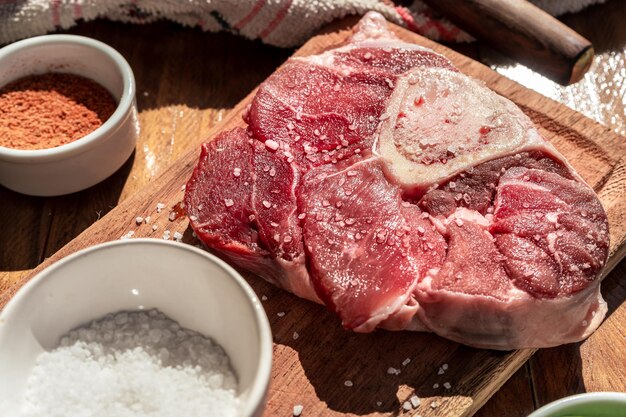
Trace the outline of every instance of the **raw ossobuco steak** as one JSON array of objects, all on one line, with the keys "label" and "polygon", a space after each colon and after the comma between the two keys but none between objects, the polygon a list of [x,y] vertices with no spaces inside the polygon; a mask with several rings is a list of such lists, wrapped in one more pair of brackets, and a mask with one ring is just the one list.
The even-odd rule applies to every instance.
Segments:
[{"label": "raw ossobuco steak", "polygon": [[600,294],[600,274],[608,256],[609,240],[607,218],[599,199],[559,152],[540,135],[530,120],[517,106],[457,70],[448,59],[428,49],[398,40],[380,14],[370,12],[363,18],[347,44],[315,56],[293,58],[261,85],[244,117],[248,127],[224,132],[202,146],[199,162],[186,187],[185,205],[193,230],[204,244],[227,261],[299,296],[324,304],[339,316],[344,327],[361,333],[379,329],[428,331],[471,346],[499,349],[552,346],[581,340],[595,330],[605,315],[606,305]]}]

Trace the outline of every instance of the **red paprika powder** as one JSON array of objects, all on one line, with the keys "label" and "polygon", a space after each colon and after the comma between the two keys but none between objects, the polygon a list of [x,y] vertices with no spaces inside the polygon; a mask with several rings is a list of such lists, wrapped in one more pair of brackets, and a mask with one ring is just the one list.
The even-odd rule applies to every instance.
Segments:
[{"label": "red paprika powder", "polygon": [[90,133],[103,124],[115,111],[117,104],[110,92],[94,81],[81,76],[65,73],[47,73],[39,75],[32,75],[13,81],[0,89],[0,146],[25,150],[53,148],[76,140]]}]

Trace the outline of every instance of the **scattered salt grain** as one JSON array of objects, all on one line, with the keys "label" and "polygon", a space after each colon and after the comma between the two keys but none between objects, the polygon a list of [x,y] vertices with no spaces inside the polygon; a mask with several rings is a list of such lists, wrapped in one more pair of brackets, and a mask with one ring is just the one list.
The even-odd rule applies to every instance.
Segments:
[{"label": "scattered salt grain", "polygon": [[224,203],[226,207],[230,207],[234,205],[234,201],[231,199],[227,199],[229,198],[225,199],[224,198]]},{"label": "scattered salt grain", "polygon": [[181,242],[183,237],[183,235],[179,232],[175,232],[173,236],[174,241],[179,242]]},{"label": "scattered salt grain", "polygon": [[353,382],[350,380],[346,380],[344,383],[345,386],[347,387],[351,387],[353,386]]},{"label": "scattered salt grain", "polygon": [[[151,218],[152,217],[148,216],[144,219],[145,224],[149,224],[151,222]],[[196,216],[191,216],[194,217]]]},{"label": "scattered salt grain", "polygon": [[377,401],[376,404],[378,407],[382,406],[382,402],[381,401]]},{"label": "scattered salt grain", "polygon": [[[20,415],[25,417],[49,415],[96,415],[137,417],[141,416],[206,415],[225,417],[239,415],[240,402],[236,395],[237,382],[224,350],[210,339],[183,327],[156,310],[110,314],[81,328],[73,330],[61,338],[60,346],[53,350],[39,355],[27,383],[24,405]],[[171,401],[174,397],[184,401]]]},{"label": "scattered salt grain", "polygon": [[412,406],[410,402],[409,401],[405,401],[403,404],[403,409],[406,411],[410,411],[412,408]]},{"label": "scattered salt grain", "polygon": [[293,340],[297,340],[299,337],[299,336],[298,332],[294,332],[292,338],[293,336]]},{"label": "scattered salt grain", "polygon": [[444,382],[443,385],[443,387],[447,390],[451,389],[451,384],[448,382]]},{"label": "scattered salt grain", "polygon": [[163,240],[169,240],[170,236],[170,232],[171,233],[169,230],[165,230],[162,237]]},{"label": "scattered salt grain", "polygon": [[446,363],[444,363],[441,368],[445,371],[446,370],[448,369],[449,365]]},{"label": "scattered salt grain", "polygon": [[183,184],[181,187],[181,191],[183,191],[183,193],[186,189],[186,184]]},{"label": "scattered salt grain", "polygon": [[235,177],[239,177],[241,174],[241,169],[239,168],[235,168],[234,167],[233,174]]},{"label": "scattered salt grain", "polygon": [[264,295],[261,297],[262,302],[263,301],[267,301],[268,299],[268,297]]},{"label": "scattered salt grain", "polygon": [[420,400],[418,396],[414,395],[410,398],[411,405],[412,403],[413,408],[417,408],[420,404]]},{"label": "scattered salt grain", "polygon": [[143,223],[144,219],[144,218],[139,216],[137,217],[136,217],[135,221],[137,225],[139,225]]},{"label": "scattered salt grain", "polygon": [[406,358],[402,363],[402,366],[407,366],[411,361],[411,359],[410,358]]},{"label": "scattered salt grain", "polygon": [[270,208],[272,206],[270,202],[263,200],[265,201],[262,201],[263,206],[266,208]]},{"label": "scattered salt grain", "polygon": [[165,204],[161,203],[158,203],[156,206],[156,212],[159,213],[163,210],[162,209],[166,207]]},{"label": "scattered salt grain", "polygon": [[269,139],[265,141],[265,146],[269,149],[275,151],[279,148],[279,144],[276,141]]},{"label": "scattered salt grain", "polygon": [[393,375],[398,375],[402,372],[400,371],[402,370],[391,367],[389,367],[387,371],[388,374]]},{"label": "scattered salt grain", "polygon": [[286,313],[284,312],[279,312],[278,311],[277,316],[282,318],[283,317],[284,317]]},{"label": "scattered salt grain", "polygon": [[155,231],[158,229],[158,225],[156,224],[155,223],[152,227],[152,230]]},{"label": "scattered salt grain", "polygon": [[175,221],[177,217],[177,213],[174,211],[170,212],[170,213],[168,217],[169,221]]},{"label": "scattered salt grain", "polygon": [[437,373],[437,375],[443,375],[445,372],[445,370],[441,367],[440,367]]},{"label": "scattered salt grain", "polygon": [[131,230],[132,231],[129,231],[124,235],[119,238],[122,240],[124,240],[131,239],[135,232]]},{"label": "scattered salt grain", "polygon": [[434,401],[430,403],[430,407],[433,409],[437,408],[440,405],[435,401]]},{"label": "scattered salt grain", "polygon": [[438,389],[439,388],[439,384],[438,383],[434,383],[436,384],[433,384],[433,389]]},{"label": "scattered salt grain", "polygon": [[293,408],[293,415],[294,417],[298,417],[302,414],[303,408],[303,406],[301,405],[295,405]]}]

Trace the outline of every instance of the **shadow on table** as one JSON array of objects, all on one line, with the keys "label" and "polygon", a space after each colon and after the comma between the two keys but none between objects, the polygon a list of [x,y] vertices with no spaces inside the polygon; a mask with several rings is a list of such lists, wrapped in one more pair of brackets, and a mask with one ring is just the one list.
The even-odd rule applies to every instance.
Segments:
[{"label": "shadow on table", "polygon": [[108,44],[119,51],[127,60],[134,72],[137,86],[137,102],[139,111],[180,104],[199,109],[214,108],[232,108],[269,75],[292,54],[293,50],[273,47],[232,34],[204,32],[198,28],[187,28],[171,22],[161,21],[145,25],[133,25],[100,20],[80,24],[71,29],[69,33],[93,37]]},{"label": "shadow on table", "polygon": [[[421,399],[420,407],[412,411],[419,415],[461,415],[463,410],[472,407],[473,401],[484,401],[500,386],[494,377],[505,368],[509,369],[500,382],[504,382],[533,351],[509,352],[470,348],[428,333],[378,331],[368,334],[359,334],[342,329],[338,319],[324,307],[297,297],[266,282],[260,278],[246,273],[242,273],[262,301],[270,322],[274,338],[274,359],[271,385],[268,398],[268,412],[272,415],[286,414],[295,404],[302,404],[309,413],[316,415],[328,415],[332,412],[365,415],[372,413],[382,413],[396,416],[404,413],[403,404],[414,395]],[[508,404],[515,404],[522,410],[533,410],[529,382],[524,380],[524,392]],[[191,228],[187,228],[182,239],[186,243],[198,245],[199,241],[193,237]],[[567,362],[576,372],[580,372],[580,356],[572,355]],[[437,402],[435,410],[431,406],[432,400]]]},{"label": "shadow on table", "polygon": [[[377,331],[371,334],[356,334],[342,329],[337,319],[322,307],[314,305],[302,307],[303,300],[285,300],[285,295],[273,294],[280,299],[266,305],[275,336],[275,364],[293,364],[290,357],[296,353],[302,370],[300,384],[310,384],[318,401],[334,412],[362,415],[378,412],[399,415],[404,413],[403,404],[414,395],[421,399],[420,405],[414,412],[418,415],[462,415],[470,408],[476,410],[472,402],[486,400],[514,373],[515,367],[496,378],[505,366],[516,360],[515,356],[531,352],[505,352],[472,348],[454,343],[432,334],[422,333]],[[567,360],[572,380],[580,382],[581,366],[580,356],[577,350]],[[283,377],[283,369],[275,369],[275,385],[289,391],[289,380]],[[273,393],[276,402],[284,403],[292,398],[280,391]],[[521,398],[526,389],[515,402],[520,409],[529,407]],[[298,381],[296,368],[292,365],[290,369],[292,381]],[[276,316],[278,311],[286,311],[287,315],[282,320]],[[400,371],[400,375],[390,374],[390,367]],[[293,331],[298,332],[299,338],[293,339]],[[352,386],[346,386],[344,381],[351,381]],[[444,363],[449,367],[442,374]],[[286,320],[288,314],[296,316]],[[405,366],[406,358],[412,361]],[[297,385],[290,389],[300,390]]]},{"label": "shadow on table", "polygon": [[134,151],[124,165],[108,178],[100,183],[83,191],[67,195],[54,197],[36,197],[24,195],[0,186],[0,232],[0,272],[16,271],[34,268],[46,258],[51,255],[116,206],[133,165],[135,154]]},{"label": "shadow on table", "polygon": [[[580,350],[585,341],[581,342],[538,351],[530,361],[530,366],[533,382],[535,386],[533,390],[535,406],[539,407],[566,396],[587,392],[589,389],[585,385],[582,368],[583,365]],[[602,294],[608,305],[607,319],[626,301],[626,284],[623,279],[626,268],[625,263],[621,263],[602,281]],[[608,347],[607,354],[612,354],[612,347]],[[593,366],[593,363],[587,363],[587,366]]]}]

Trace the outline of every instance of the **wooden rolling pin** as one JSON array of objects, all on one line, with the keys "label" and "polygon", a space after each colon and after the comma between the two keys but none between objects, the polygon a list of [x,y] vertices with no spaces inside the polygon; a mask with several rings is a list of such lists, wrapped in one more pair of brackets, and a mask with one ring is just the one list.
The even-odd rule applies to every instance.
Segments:
[{"label": "wooden rolling pin", "polygon": [[563,85],[567,85],[580,80],[591,64],[594,54],[593,46],[589,41],[547,13],[525,0],[423,0],[431,7],[473,36]]}]

